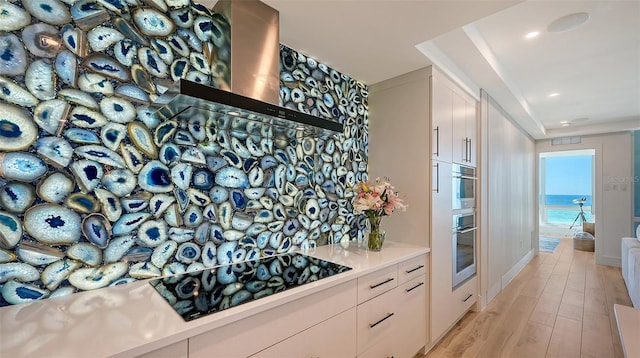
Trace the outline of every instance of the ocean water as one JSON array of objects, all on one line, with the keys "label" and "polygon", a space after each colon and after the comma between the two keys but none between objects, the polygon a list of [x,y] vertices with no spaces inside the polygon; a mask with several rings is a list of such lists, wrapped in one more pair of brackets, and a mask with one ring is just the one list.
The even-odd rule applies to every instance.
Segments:
[{"label": "ocean water", "polygon": [[[574,199],[586,198],[583,209],[587,222],[592,222],[590,210],[589,211],[592,201],[591,195],[546,195],[545,200],[548,208],[547,213],[547,222],[555,224],[564,224],[571,225],[574,221],[580,211],[579,205],[573,202]],[[542,198],[540,198],[540,203],[542,203]],[[564,207],[562,208],[554,208],[555,207]],[[569,210],[565,209],[567,208],[572,208]]]}]

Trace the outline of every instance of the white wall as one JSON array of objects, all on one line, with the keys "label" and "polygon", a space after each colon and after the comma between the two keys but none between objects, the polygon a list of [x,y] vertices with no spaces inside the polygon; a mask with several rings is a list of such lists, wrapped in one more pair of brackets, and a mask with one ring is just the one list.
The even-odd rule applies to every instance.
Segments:
[{"label": "white wall", "polygon": [[582,136],[582,143],[578,144],[551,146],[551,140],[537,141],[536,146],[536,153],[567,150],[590,149],[595,149],[594,206],[591,210],[595,212],[595,249],[596,263],[618,267],[621,265],[620,248],[622,237],[631,236],[632,230],[632,197],[633,175],[632,152],[632,135],[630,131],[621,133],[587,136]]},{"label": "white wall", "polygon": [[373,85],[369,89],[368,167],[370,180],[379,177],[388,177],[408,205],[406,212],[397,212],[382,219],[382,229],[387,232],[386,239],[425,246],[429,246],[429,210],[431,193],[430,170],[429,92],[429,69],[422,69]]},{"label": "white wall", "polygon": [[480,188],[481,208],[481,232],[480,263],[482,267],[480,289],[480,308],[484,307],[520,270],[533,257],[534,215],[534,198],[536,178],[535,173],[535,148],[534,141],[512,122],[496,103],[483,92],[481,100],[481,122],[480,129],[482,145],[481,154]]}]

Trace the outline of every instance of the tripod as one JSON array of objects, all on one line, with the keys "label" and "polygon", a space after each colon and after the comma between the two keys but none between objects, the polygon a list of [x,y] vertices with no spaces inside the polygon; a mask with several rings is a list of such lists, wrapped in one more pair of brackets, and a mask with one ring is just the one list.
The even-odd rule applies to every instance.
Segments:
[{"label": "tripod", "polygon": [[580,223],[578,224],[582,225],[584,222],[588,222],[587,221],[584,214],[583,207],[584,203],[583,201],[579,201],[577,202],[580,208],[580,212],[577,215],[570,227],[569,230],[572,230],[574,226],[578,221],[580,218]]}]

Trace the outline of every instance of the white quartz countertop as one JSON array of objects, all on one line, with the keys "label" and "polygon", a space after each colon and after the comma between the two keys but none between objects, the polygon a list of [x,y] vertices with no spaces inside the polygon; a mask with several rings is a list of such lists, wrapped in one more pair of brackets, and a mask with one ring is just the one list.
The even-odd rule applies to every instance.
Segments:
[{"label": "white quartz countertop", "polygon": [[640,337],[640,309],[638,309],[618,304],[614,304],[614,311],[620,337],[624,352],[626,358],[640,357],[640,340],[637,339]]},{"label": "white quartz countertop", "polygon": [[143,281],[24,304],[0,308],[0,357],[111,357],[128,357],[142,354],[202,333],[356,278],[371,272],[429,252],[428,248],[386,241],[381,252],[368,251],[363,244],[353,243],[343,246],[339,244],[322,246],[301,253],[350,267],[352,270],[247,303],[191,321],[185,322],[147,281]]}]

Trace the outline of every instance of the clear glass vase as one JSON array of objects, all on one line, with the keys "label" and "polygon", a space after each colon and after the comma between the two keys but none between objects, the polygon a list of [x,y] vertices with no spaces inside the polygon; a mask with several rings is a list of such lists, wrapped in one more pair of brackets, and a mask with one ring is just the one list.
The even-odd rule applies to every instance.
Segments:
[{"label": "clear glass vase", "polygon": [[367,246],[369,250],[374,251],[379,251],[382,249],[383,243],[385,239],[386,233],[380,229],[381,217],[379,216],[369,216],[369,228],[370,230],[368,235]]}]

